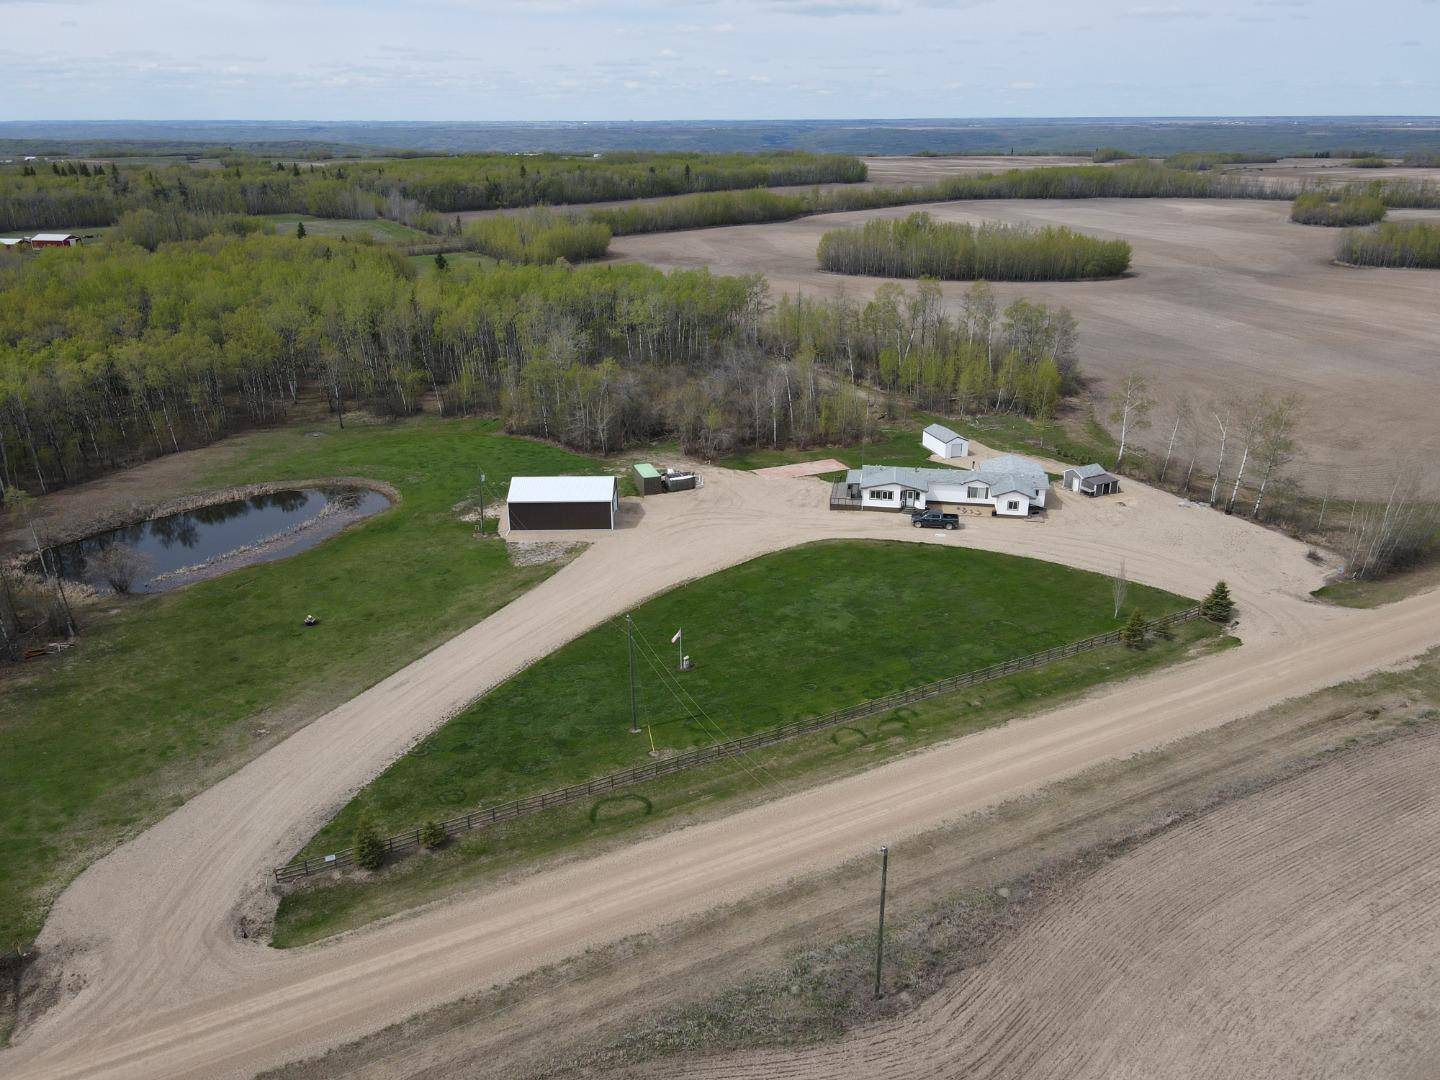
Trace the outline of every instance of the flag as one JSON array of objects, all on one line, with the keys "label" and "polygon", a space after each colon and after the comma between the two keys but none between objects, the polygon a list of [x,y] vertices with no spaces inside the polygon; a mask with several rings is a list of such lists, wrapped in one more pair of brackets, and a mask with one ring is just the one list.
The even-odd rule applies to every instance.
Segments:
[{"label": "flag", "polygon": [[681,636],[681,631],[677,630],[676,634],[669,641],[673,644],[678,643]]}]

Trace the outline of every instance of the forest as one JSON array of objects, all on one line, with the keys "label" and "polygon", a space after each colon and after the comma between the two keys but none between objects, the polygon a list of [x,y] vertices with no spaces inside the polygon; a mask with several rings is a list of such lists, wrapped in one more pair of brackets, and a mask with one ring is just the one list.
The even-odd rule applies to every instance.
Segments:
[{"label": "forest", "polygon": [[1040,228],[992,222],[978,224],[937,222],[927,213],[914,213],[902,219],[874,219],[859,226],[828,231],[822,237],[816,254],[821,268],[832,272],[890,277],[923,277],[951,280],[1033,281],[1081,280],[1120,276],[1130,268],[1131,246],[1123,240],[1104,240],[1054,226]]},{"label": "forest", "polygon": [[1302,193],[1293,201],[1290,216],[1292,221],[1302,224],[1326,226],[1355,226],[1373,224],[1383,219],[1388,211],[1384,201],[1377,194],[1364,194],[1348,190],[1343,193],[1316,191]]},{"label": "forest", "polygon": [[218,167],[195,164],[137,167],[77,161],[25,163],[0,168],[0,231],[108,226],[129,210],[177,208],[196,215],[253,215],[299,213],[318,217],[363,219],[383,216],[432,231],[439,230],[438,215],[456,212],[648,197],[775,185],[864,181],[865,164],[849,156],[776,152],[765,154],[609,154],[599,158],[556,155],[479,155],[363,161],[281,162],[238,156],[223,158]]},{"label": "forest", "polygon": [[1352,229],[1342,234],[1337,244],[1336,259],[1341,263],[1364,266],[1429,269],[1440,269],[1440,225],[1427,222],[1383,222],[1376,230]]},{"label": "forest", "polygon": [[1046,414],[1075,379],[1075,324],[1068,312],[1018,301],[1000,312],[982,286],[958,322],[942,315],[938,287],[924,282],[911,294],[888,284],[867,304],[781,300],[771,308],[764,279],[629,266],[501,266],[423,274],[397,252],[380,246],[268,235],[216,236],[146,249],[124,242],[0,262],[0,483],[41,492],[153,456],[203,444],[246,426],[282,421],[304,391],[323,393],[338,424],[354,409],[383,417],[413,414],[431,392],[445,414],[498,413],[511,429],[602,452],[661,436],[678,438],[689,451],[713,456],[740,445],[806,445],[855,439],[874,422],[858,383],[873,382],[932,405],[961,399],[968,407]]}]

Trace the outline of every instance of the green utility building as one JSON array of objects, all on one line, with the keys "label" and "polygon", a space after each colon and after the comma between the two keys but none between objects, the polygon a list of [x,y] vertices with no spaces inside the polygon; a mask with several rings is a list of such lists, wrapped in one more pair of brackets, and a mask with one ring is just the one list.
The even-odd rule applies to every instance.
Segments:
[{"label": "green utility building", "polygon": [[652,464],[644,463],[634,464],[632,469],[637,490],[643,496],[658,494],[664,492],[662,475]]}]

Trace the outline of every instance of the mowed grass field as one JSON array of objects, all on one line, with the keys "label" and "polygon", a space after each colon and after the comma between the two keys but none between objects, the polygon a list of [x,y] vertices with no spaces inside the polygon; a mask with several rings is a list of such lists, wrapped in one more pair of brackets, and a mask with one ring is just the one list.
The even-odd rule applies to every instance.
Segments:
[{"label": "mowed grass field", "polygon": [[264,215],[265,220],[272,222],[277,233],[294,234],[296,223],[304,222],[307,235],[333,238],[346,237],[352,240],[367,237],[380,243],[399,244],[432,242],[437,238],[422,231],[388,219],[334,219],[316,218],[298,214]]},{"label": "mowed grass field", "polygon": [[[418,420],[401,424],[353,426],[314,437],[302,428],[256,433],[232,441],[241,448],[225,465],[197,478],[190,491],[263,480],[349,475],[388,481],[403,495],[397,506],[311,550],[285,560],[240,570],[169,594],[114,601],[115,614],[91,620],[77,647],[57,660],[25,667],[5,685],[0,700],[0,941],[6,949],[34,938],[52,896],[89,862],[177,806],[304,721],[349,698],[498,608],[552,572],[550,567],[514,567],[498,539],[477,540],[452,507],[476,493],[478,471],[486,471],[488,498],[501,497],[512,473],[603,473],[602,464],[552,447],[500,435],[492,423]],[[309,630],[300,623],[306,613],[319,615],[321,626]]]},{"label": "mowed grass field", "polygon": [[[662,752],[803,717],[1115,625],[1108,579],[1018,557],[904,542],[824,542],[764,557],[663,594],[636,610],[640,715]],[[281,898],[272,938],[277,947],[296,947],[476,886],[546,858],[594,852],[861,770],[929,744],[989,727],[1061,702],[1102,683],[1148,671],[1202,652],[1238,644],[1209,623],[1197,620],[1139,650],[1111,647],[784,743],[736,761],[684,772],[587,803],[583,802],[463,835],[439,850],[396,861],[378,874],[315,879]],[[646,758],[648,735],[630,735],[626,642],[618,623],[591,632],[510,680],[417,747],[357,798],[305,849],[312,857],[347,845],[361,809],[390,831]],[[697,667],[676,678],[707,714],[703,720],[669,694],[648,655],[663,667],[676,657],[668,639],[680,625]],[[1185,606],[1182,598],[1132,586],[1131,601],[1149,615]]]},{"label": "mowed grass field", "polygon": [[[796,720],[1116,628],[1109,578],[1034,560],[983,551],[896,542],[838,541],[813,544],[756,559],[663,594],[635,609],[639,717],[662,752],[701,745]],[[306,848],[307,855],[323,854],[348,845],[362,811],[388,833],[481,805],[557,787],[644,760],[648,736],[630,734],[627,643],[622,620],[592,630],[509,680],[425,740],[357,796]],[[1127,605],[1152,617],[1183,608],[1187,599],[1132,584]],[[679,628],[696,667],[678,677],[680,694],[669,677],[678,657],[670,639]]]}]

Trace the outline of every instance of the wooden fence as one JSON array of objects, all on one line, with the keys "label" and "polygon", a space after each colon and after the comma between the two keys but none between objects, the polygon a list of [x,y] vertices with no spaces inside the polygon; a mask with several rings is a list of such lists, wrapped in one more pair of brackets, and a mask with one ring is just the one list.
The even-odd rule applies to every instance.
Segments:
[{"label": "wooden fence", "polygon": [[[439,823],[447,838],[559,806],[604,795],[615,790],[678,773],[917,702],[1035,668],[1120,642],[1119,629],[871,700],[815,718],[796,721],[736,739],[699,747],[566,787],[472,811]],[[346,848],[329,855],[296,860],[273,871],[277,884],[354,864],[354,848]],[[421,845],[419,828],[385,838],[384,847],[387,856],[413,850]],[[1147,633],[1194,620],[1202,615],[1199,605],[1146,622]]]}]

